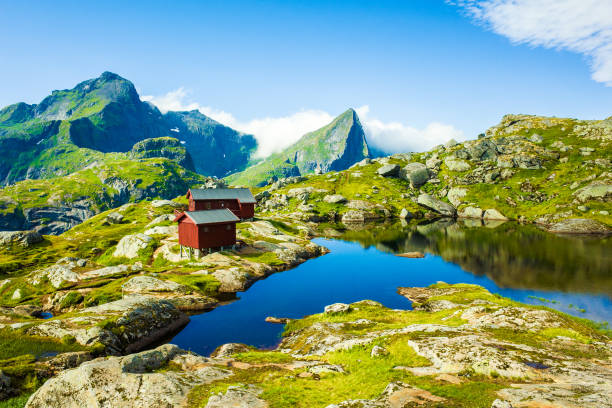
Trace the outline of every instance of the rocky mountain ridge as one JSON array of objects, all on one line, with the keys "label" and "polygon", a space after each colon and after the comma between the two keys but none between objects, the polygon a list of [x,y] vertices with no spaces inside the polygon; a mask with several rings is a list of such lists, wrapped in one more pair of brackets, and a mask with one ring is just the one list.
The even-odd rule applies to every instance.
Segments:
[{"label": "rocky mountain ridge", "polygon": [[209,118],[197,111],[161,113],[154,105],[142,101],[132,83],[116,74],[105,71],[100,77],[81,82],[72,89],[56,91],[35,106],[21,103],[8,106],[0,111],[0,184],[7,185],[24,179],[47,178],[64,175],[80,170],[94,162],[117,158],[117,153],[128,153],[135,144],[146,139],[171,136],[179,139],[192,157],[195,171],[201,174],[220,177],[242,169],[246,166],[257,145],[253,136],[240,133]]},{"label": "rocky mountain ridge", "polygon": [[227,178],[231,184],[261,185],[271,179],[312,174],[319,174],[334,171],[344,170],[362,159],[371,157],[371,153],[362,127],[357,114],[353,109],[348,109],[327,125],[315,131],[305,134],[298,141],[281,152],[273,154],[261,162]]}]

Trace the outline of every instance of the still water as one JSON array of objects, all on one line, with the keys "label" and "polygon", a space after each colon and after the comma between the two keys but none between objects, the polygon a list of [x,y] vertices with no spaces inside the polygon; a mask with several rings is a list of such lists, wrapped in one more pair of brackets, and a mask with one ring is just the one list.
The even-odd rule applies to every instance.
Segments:
[{"label": "still water", "polygon": [[[322,311],[325,305],[337,302],[349,303],[365,299],[375,300],[391,308],[410,309],[410,302],[395,292],[399,286],[426,286],[439,281],[450,283],[472,283],[484,286],[491,291],[522,302],[548,306],[578,316],[600,321],[612,321],[612,239],[560,237],[540,231],[536,227],[505,223],[501,225],[473,226],[442,220],[422,225],[379,225],[356,231],[346,231],[335,239],[318,238],[313,241],[330,249],[329,254],[308,261],[293,269],[276,274],[256,283],[234,301],[210,312],[192,316],[189,324],[170,341],[174,344],[201,354],[208,354],[221,344],[232,342],[244,343],[262,348],[270,348],[279,343],[283,326],[264,322],[267,316],[298,318]],[[394,254],[418,250],[426,254],[425,259],[400,258]]]}]

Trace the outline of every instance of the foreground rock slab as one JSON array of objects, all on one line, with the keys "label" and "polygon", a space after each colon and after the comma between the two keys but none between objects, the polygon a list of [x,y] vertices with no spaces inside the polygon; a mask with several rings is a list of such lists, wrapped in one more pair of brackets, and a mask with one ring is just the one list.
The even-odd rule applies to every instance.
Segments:
[{"label": "foreground rock slab", "polygon": [[[49,380],[31,396],[26,405],[27,408],[60,408],[85,407],[92,408],[147,407],[170,408],[185,405],[187,394],[195,385],[207,383],[227,377],[232,372],[209,365],[208,359],[184,351],[173,345],[164,345],[155,349],[123,357],[114,357],[97,359],[83,364],[77,368],[65,371],[58,376]],[[155,372],[170,364],[174,366],[173,370]]]}]

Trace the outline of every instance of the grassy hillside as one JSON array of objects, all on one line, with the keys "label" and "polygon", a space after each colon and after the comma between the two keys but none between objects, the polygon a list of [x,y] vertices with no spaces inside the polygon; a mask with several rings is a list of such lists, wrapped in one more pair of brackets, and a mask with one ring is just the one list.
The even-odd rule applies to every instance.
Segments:
[{"label": "grassy hillside", "polygon": [[[449,146],[439,146],[427,152],[392,156],[361,164],[344,171],[308,176],[306,180],[292,184],[280,183],[264,188],[272,195],[262,203],[263,211],[280,212],[304,218],[323,218],[336,219],[351,210],[365,210],[382,215],[386,212],[397,215],[405,208],[417,216],[425,216],[432,212],[415,203],[420,194],[426,193],[446,203],[453,201],[460,214],[467,207],[477,207],[483,210],[495,209],[508,218],[529,222],[548,223],[568,218],[590,218],[611,226],[612,174],[609,169],[612,156],[612,118],[601,121],[582,121],[573,119],[549,118],[521,115],[507,115],[502,121],[477,140]],[[383,177],[376,172],[384,165],[395,164],[403,168],[410,163],[420,163],[427,166],[429,174],[427,182],[420,186],[414,186],[404,177],[396,176]],[[340,194],[350,203],[331,203],[324,201],[324,196]]]}]

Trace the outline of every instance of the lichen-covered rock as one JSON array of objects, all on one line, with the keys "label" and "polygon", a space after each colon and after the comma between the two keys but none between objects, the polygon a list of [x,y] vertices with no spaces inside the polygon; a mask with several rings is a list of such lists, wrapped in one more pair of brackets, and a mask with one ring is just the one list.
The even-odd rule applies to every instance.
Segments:
[{"label": "lichen-covered rock", "polygon": [[414,188],[419,187],[427,182],[430,178],[429,171],[425,165],[417,162],[407,164],[403,169],[400,170],[400,177],[410,182],[411,186]]},{"label": "lichen-covered rock", "polygon": [[468,170],[472,167],[466,161],[450,156],[446,158],[445,158],[444,162],[447,167],[450,171],[461,172],[463,172]]},{"label": "lichen-covered rock", "polygon": [[506,217],[497,210],[495,209],[488,209],[486,210],[485,210],[482,217],[487,220],[495,220],[506,221],[509,219]]},{"label": "lichen-covered rock", "polygon": [[481,219],[483,216],[483,210],[477,207],[468,206],[459,210],[458,215],[460,217],[464,218]]},{"label": "lichen-covered rock", "polygon": [[175,208],[177,208],[183,206],[179,203],[174,201],[168,200],[154,200],[151,202],[151,206],[156,208],[161,207],[167,206]]},{"label": "lichen-covered rock", "polygon": [[188,292],[189,288],[172,281],[165,281],[149,276],[143,276],[145,275],[133,277],[122,285],[122,291],[130,293],[140,293],[163,292]]},{"label": "lichen-covered rock", "polygon": [[[26,405],[27,408],[56,408],[89,407],[95,408],[136,407],[148,407],[171,408],[184,405],[189,391],[196,385],[208,383],[228,377],[232,372],[209,365],[206,358],[191,355],[173,345],[164,345],[154,349],[123,357],[114,357],[99,359],[84,363],[77,368],[62,372],[56,377],[49,380],[31,396]],[[170,364],[179,369],[157,371]]]},{"label": "lichen-covered rock", "polygon": [[59,288],[66,282],[78,282],[80,278],[78,274],[72,271],[72,269],[66,266],[58,265],[53,265],[40,271],[34,272],[29,281],[34,285],[40,285],[44,279],[48,280],[55,289]]},{"label": "lichen-covered rock", "polygon": [[229,386],[225,393],[221,393],[213,395],[209,398],[208,402],[205,408],[268,408],[268,403],[258,397],[263,392],[260,388],[252,386]]},{"label": "lichen-covered rock", "polygon": [[468,191],[466,188],[457,187],[453,187],[448,191],[447,196],[448,200],[456,207],[458,207],[462,202],[463,197],[465,197]]},{"label": "lichen-covered rock", "polygon": [[561,234],[602,234],[606,235],[612,233],[612,230],[604,224],[596,220],[588,219],[580,219],[576,218],[574,219],[569,219],[563,220],[552,225],[548,229],[549,232]]},{"label": "lichen-covered rock", "polygon": [[15,244],[19,245],[23,247],[28,247],[39,242],[43,241],[43,239],[39,232],[34,230],[28,231],[0,231],[0,246],[9,246]]},{"label": "lichen-covered rock", "polygon": [[377,175],[378,174],[384,177],[397,177],[399,174],[400,170],[400,166],[396,164],[389,164],[381,166],[377,171]]},{"label": "lichen-covered rock", "polygon": [[106,217],[106,221],[111,224],[119,224],[123,222],[124,217],[121,213],[117,212],[110,212]]},{"label": "lichen-covered rock", "polygon": [[329,203],[338,204],[347,202],[347,199],[343,196],[338,194],[335,194],[331,195],[326,195],[323,199],[323,201]]},{"label": "lichen-covered rock", "polygon": [[[61,339],[67,336],[73,337],[79,344],[90,346],[100,343],[104,345],[109,353],[123,353],[137,350],[161,338],[186,324],[190,319],[169,301],[149,296],[128,296],[123,299],[83,309],[67,318],[54,318],[32,326],[27,329],[27,334],[34,335],[52,337]],[[119,336],[112,328],[121,328]]]},{"label": "lichen-covered rock", "polygon": [[234,354],[247,352],[252,351],[250,347],[244,344],[238,343],[227,343],[218,347],[211,353],[211,357],[225,358],[230,357]]},{"label": "lichen-covered rock", "polygon": [[139,252],[149,246],[153,243],[153,238],[147,235],[143,234],[126,235],[120,240],[113,254],[114,257],[124,257],[130,259],[135,258],[139,256]]},{"label": "lichen-covered rock", "polygon": [[369,400],[361,399],[344,401],[337,404],[328,405],[326,408],[393,408],[416,407],[426,408],[441,407],[446,399],[435,395],[425,390],[400,382],[389,383],[378,399]]},{"label": "lichen-covered rock", "polygon": [[350,305],[342,303],[336,303],[326,306],[325,305],[324,312],[327,314],[331,314],[346,313],[350,311]]},{"label": "lichen-covered rock", "polygon": [[437,212],[442,215],[452,217],[456,216],[456,209],[451,205],[435,198],[428,194],[420,194],[417,199],[417,203],[422,206]]},{"label": "lichen-covered rock", "polygon": [[151,228],[144,231],[144,234],[149,236],[156,235],[166,235],[164,236],[176,234],[178,231],[178,226],[176,225],[171,225],[169,226],[156,226]]},{"label": "lichen-covered rock", "polygon": [[589,200],[604,200],[608,199],[612,197],[612,185],[608,184],[598,183],[593,183],[574,192],[574,194],[579,201],[584,203]]},{"label": "lichen-covered rock", "polygon": [[233,292],[244,291],[247,287],[250,282],[249,274],[243,271],[236,267],[232,268],[226,269],[221,269],[216,271],[212,274],[221,284],[219,288],[219,292]]}]

